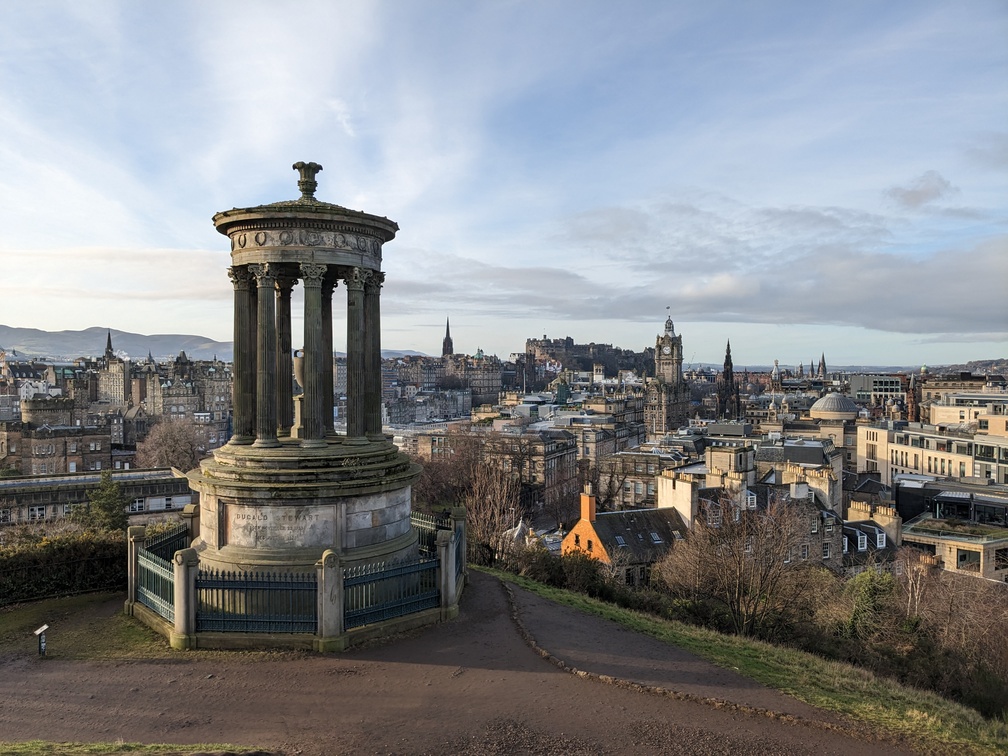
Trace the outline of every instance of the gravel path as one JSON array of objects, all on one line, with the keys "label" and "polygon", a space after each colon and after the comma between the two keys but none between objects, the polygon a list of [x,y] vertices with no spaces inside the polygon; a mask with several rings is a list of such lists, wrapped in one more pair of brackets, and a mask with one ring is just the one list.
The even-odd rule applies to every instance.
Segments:
[{"label": "gravel path", "polygon": [[[287,754],[644,754],[871,754],[904,752],[889,744],[866,741],[833,728],[833,718],[655,641],[515,589],[516,625],[506,593],[496,579],[473,572],[457,620],[412,634],[383,645],[327,656],[284,654],[265,660],[187,652],[166,660],[134,662],[81,662],[7,654],[0,657],[0,742],[21,740],[163,742],[183,744],[226,742]],[[740,705],[719,706],[650,693],[573,674],[542,658],[527,642],[520,625],[543,647],[581,669]],[[108,614],[122,608],[111,603],[97,609]],[[781,712],[789,716],[768,715],[755,710]]]}]

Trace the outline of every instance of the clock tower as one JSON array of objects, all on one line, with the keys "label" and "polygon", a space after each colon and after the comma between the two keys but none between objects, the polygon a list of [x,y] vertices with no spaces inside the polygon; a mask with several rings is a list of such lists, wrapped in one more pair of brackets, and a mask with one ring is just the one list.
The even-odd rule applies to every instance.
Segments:
[{"label": "clock tower", "polygon": [[684,382],[682,368],[683,358],[682,337],[675,334],[673,321],[669,315],[665,323],[664,332],[657,336],[655,347],[655,377],[648,382],[645,395],[645,419],[647,436],[649,441],[657,440],[669,433],[673,433],[688,421],[690,398],[689,386]]},{"label": "clock tower", "polygon": [[655,349],[655,374],[657,378],[669,384],[677,384],[682,383],[682,365],[683,361],[682,350],[682,337],[675,334],[673,321],[670,316],[666,320],[664,333],[657,337]]}]

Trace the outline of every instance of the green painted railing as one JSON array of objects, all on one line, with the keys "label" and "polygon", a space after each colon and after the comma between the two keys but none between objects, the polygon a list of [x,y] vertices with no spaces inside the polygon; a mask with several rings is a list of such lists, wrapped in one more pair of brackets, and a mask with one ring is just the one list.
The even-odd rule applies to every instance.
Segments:
[{"label": "green painted railing", "polygon": [[421,558],[412,562],[388,564],[383,562],[344,569],[344,627],[349,629],[414,613],[440,606],[440,591],[438,585],[438,560],[434,558]]},{"label": "green painted railing", "polygon": [[282,633],[315,633],[317,629],[317,573],[247,573],[212,570],[200,570],[196,578],[197,605],[196,614],[196,631]]},{"label": "green painted railing", "polygon": [[137,598],[139,602],[170,622],[174,622],[174,567],[168,560],[142,548],[138,550]]},{"label": "green painted railing", "polygon": [[191,540],[187,524],[183,523],[170,530],[149,539],[144,543],[143,550],[155,555],[166,561],[171,561],[175,552],[189,547]]},{"label": "green painted railing", "polygon": [[450,530],[452,526],[450,517],[436,517],[425,513],[413,512],[411,516],[411,523],[418,533],[418,539],[419,551],[422,556],[437,557],[436,536],[438,530]]}]

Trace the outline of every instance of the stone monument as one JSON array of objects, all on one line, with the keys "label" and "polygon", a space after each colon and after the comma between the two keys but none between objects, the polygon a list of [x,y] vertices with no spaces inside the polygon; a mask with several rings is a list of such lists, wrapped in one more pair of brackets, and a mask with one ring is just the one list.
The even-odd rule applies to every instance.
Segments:
[{"label": "stone monument", "polygon": [[[201,566],[230,570],[307,571],[331,548],[345,566],[414,557],[418,538],[411,524],[411,486],[421,470],[381,432],[380,306],[382,246],[396,236],[396,222],[315,199],[320,164],[297,162],[299,199],[220,212],[212,219],[218,231],[230,239],[232,264],[228,272],[234,288],[233,436],[188,476],[191,488],[200,494],[199,536],[194,542]],[[346,435],[334,432],[333,359],[333,297],[341,282],[346,292],[347,369]],[[291,328],[291,292],[299,281],[304,287],[304,346],[294,358]],[[294,372],[303,391],[295,396]]]}]

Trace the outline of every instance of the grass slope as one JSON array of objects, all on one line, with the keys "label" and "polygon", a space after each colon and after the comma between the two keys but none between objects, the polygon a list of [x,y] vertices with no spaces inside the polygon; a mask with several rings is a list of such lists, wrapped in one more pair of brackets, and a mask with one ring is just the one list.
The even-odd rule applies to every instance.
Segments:
[{"label": "grass slope", "polygon": [[629,610],[570,591],[553,588],[510,573],[486,570],[500,578],[548,599],[610,620],[623,626],[685,649],[720,666],[735,670],[756,681],[824,710],[840,713],[865,724],[882,734],[890,733],[907,739],[923,752],[990,753],[1008,753],[1008,722],[986,720],[976,711],[929,692],[911,688],[852,665],[831,661],[812,654],[759,641],[727,635]]}]

